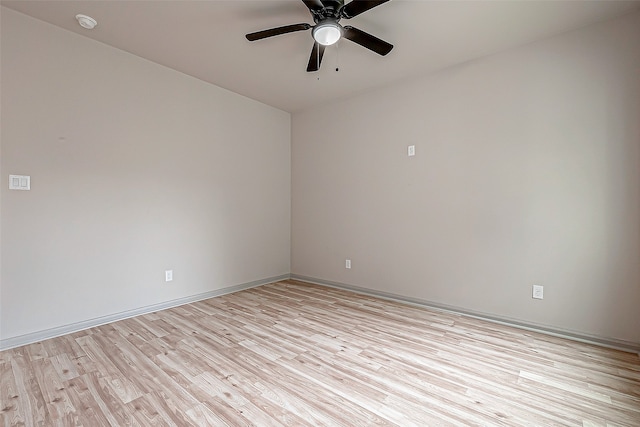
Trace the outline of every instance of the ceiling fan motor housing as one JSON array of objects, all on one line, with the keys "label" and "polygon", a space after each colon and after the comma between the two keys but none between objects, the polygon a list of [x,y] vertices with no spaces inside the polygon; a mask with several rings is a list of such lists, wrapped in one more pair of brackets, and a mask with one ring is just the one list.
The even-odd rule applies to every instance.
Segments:
[{"label": "ceiling fan motor housing", "polygon": [[333,18],[337,20],[341,18],[340,14],[344,5],[344,0],[322,0],[323,7],[318,9],[310,8],[310,11],[316,23],[323,21],[328,18]]}]

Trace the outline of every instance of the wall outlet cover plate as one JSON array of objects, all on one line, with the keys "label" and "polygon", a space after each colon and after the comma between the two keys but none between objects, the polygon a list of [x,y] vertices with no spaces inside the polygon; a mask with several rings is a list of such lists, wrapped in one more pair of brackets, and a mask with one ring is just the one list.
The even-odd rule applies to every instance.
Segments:
[{"label": "wall outlet cover plate", "polygon": [[543,299],[543,286],[539,285],[533,285],[532,293],[532,297],[535,299]]}]

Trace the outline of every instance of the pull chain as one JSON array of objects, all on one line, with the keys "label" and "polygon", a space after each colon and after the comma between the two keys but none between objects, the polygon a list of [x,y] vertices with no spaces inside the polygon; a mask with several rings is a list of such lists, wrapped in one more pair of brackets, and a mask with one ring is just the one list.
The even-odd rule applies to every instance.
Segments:
[{"label": "pull chain", "polygon": [[317,45],[316,53],[317,67],[317,71],[318,75],[317,79],[319,82],[320,78],[319,74],[320,64],[320,47],[321,46]]}]

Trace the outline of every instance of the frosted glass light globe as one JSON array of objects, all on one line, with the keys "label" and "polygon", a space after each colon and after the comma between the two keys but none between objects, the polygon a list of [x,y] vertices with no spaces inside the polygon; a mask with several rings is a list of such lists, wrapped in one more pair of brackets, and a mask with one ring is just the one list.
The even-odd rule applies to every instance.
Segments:
[{"label": "frosted glass light globe", "polygon": [[318,25],[313,29],[312,34],[315,41],[322,45],[327,46],[334,44],[341,38],[342,34],[341,27],[336,23],[331,22]]}]

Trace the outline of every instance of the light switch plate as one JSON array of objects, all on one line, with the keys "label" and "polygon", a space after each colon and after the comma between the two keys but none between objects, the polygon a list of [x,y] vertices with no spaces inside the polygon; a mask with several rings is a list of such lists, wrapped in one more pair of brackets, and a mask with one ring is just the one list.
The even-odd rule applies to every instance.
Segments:
[{"label": "light switch plate", "polygon": [[14,175],[9,175],[9,189],[12,190],[26,190],[26,191],[30,190],[30,176]]}]

